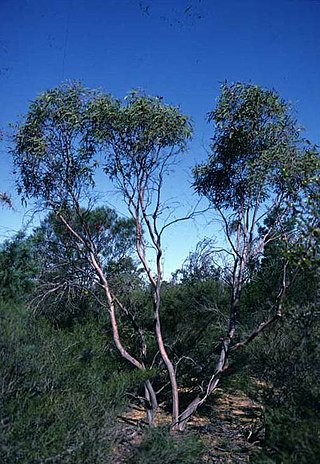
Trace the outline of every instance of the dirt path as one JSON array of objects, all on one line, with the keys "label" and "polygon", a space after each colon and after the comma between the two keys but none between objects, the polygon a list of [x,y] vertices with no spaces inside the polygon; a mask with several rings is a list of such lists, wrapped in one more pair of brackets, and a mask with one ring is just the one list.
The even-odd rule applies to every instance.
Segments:
[{"label": "dirt path", "polygon": [[211,463],[245,463],[249,462],[250,455],[259,448],[264,438],[264,428],[262,408],[260,404],[254,401],[242,392],[238,391],[231,393],[226,393],[218,390],[213,403],[207,407],[208,412],[207,417],[196,417],[190,421],[190,427],[195,433],[199,434],[209,448],[206,457],[206,462]]},{"label": "dirt path", "polygon": [[[205,463],[222,463],[227,464],[248,463],[253,452],[258,450],[264,438],[264,429],[262,408],[260,404],[251,399],[241,391],[236,391],[232,393],[227,393],[217,389],[216,395],[210,405],[206,406],[205,414],[195,416],[190,420],[188,428],[202,439],[206,446],[207,450],[205,457]],[[114,450],[112,464],[119,464],[128,462],[128,457],[134,448],[141,443],[143,432],[142,428],[138,426],[144,415],[142,411],[130,410],[122,417],[129,421],[133,420],[137,425],[127,423],[121,418],[117,426],[118,436]],[[162,412],[159,416],[159,423],[170,423],[170,416]]]}]

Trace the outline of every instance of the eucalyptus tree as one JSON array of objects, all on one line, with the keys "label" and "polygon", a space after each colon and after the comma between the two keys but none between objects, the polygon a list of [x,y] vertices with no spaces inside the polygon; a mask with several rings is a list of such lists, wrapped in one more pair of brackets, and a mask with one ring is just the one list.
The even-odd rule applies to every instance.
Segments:
[{"label": "eucalyptus tree", "polygon": [[179,397],[175,366],[169,355],[161,327],[160,305],[163,276],[162,262],[163,254],[162,237],[167,228],[178,220],[173,218],[171,208],[162,198],[164,180],[176,162],[177,156],[185,150],[187,141],[191,136],[192,131],[189,118],[181,113],[180,108],[162,103],[162,98],[147,96],[134,91],[126,99],[122,106],[119,101],[116,111],[109,106],[108,99],[102,99],[96,104],[94,122],[97,138],[103,145],[106,153],[104,168],[105,172],[119,189],[135,224],[136,232],[136,251],[153,291],[153,314],[156,340],[161,357],[166,367],[170,381],[172,396],[172,422],[176,425],[179,415]]},{"label": "eucalyptus tree", "polygon": [[[69,234],[72,247],[76,250],[77,256],[88,263],[103,291],[111,323],[114,342],[121,356],[138,369],[146,371],[145,358],[145,342],[143,333],[130,315],[130,310],[119,301],[110,286],[110,280],[105,263],[105,251],[113,245],[109,234],[118,233],[113,224],[106,225],[105,221],[92,224],[92,218],[94,174],[98,164],[96,158],[98,147],[95,131],[96,110],[102,101],[112,123],[112,115],[119,114],[119,102],[109,95],[84,88],[80,83],[61,86],[43,93],[31,103],[28,114],[16,130],[12,152],[17,176],[17,188],[24,201],[31,199],[36,200],[39,207],[51,212],[61,223],[65,234]],[[140,338],[141,352],[139,356],[132,355],[124,345],[119,332],[118,315],[119,310],[126,314],[133,324]],[[156,395],[148,378],[145,382],[146,400],[149,423],[153,423],[153,418],[157,405]],[[130,239],[124,247],[130,254]],[[106,213],[101,210],[100,216]]]},{"label": "eucalyptus tree", "polygon": [[[274,92],[250,85],[237,84],[232,86],[224,84],[217,107],[210,115],[210,120],[215,122],[215,133],[212,144],[212,154],[207,162],[195,168],[195,187],[200,194],[206,196],[223,222],[227,246],[225,250],[230,259],[231,267],[228,279],[231,289],[229,327],[223,340],[219,359],[205,389],[180,413],[175,361],[169,353],[161,324],[161,290],[163,279],[163,236],[169,226],[178,221],[169,205],[163,199],[163,187],[165,179],[185,149],[192,132],[190,121],[178,108],[164,103],[160,97],[151,97],[133,91],[123,102],[104,93],[88,90],[79,85],[63,86],[44,93],[31,104],[27,117],[17,129],[13,154],[18,177],[18,188],[25,200],[32,198],[51,211],[60,222],[78,257],[85,262],[104,292],[110,318],[115,344],[122,356],[134,366],[148,374],[147,338],[143,329],[115,292],[103,251],[109,241],[103,228],[96,228],[89,213],[94,181],[94,172],[98,168],[97,153],[102,154],[104,171],[121,193],[130,215],[134,230],[134,243],[136,252],[152,290],[153,319],[157,347],[168,373],[172,395],[172,425],[182,430],[188,419],[215,389],[227,364],[229,353],[252,340],[281,315],[287,286],[287,259],[283,263],[282,281],[274,306],[274,313],[242,342],[237,340],[237,324],[243,288],[248,276],[251,263],[259,260],[264,248],[274,240],[281,238],[287,244],[300,243],[309,248],[313,246],[308,226],[304,235],[299,221],[310,223],[308,215],[315,217],[311,207],[305,213],[306,191],[318,192],[318,157],[316,149],[306,146],[290,113],[288,105]],[[119,331],[119,310],[129,318],[140,342],[140,352],[138,356],[126,347]],[[152,425],[158,405],[156,395],[150,380],[145,380],[145,401],[149,421]],[[124,248],[130,249],[130,234]],[[317,193],[309,193],[311,199]]]},{"label": "eucalyptus tree", "polygon": [[243,287],[250,275],[250,266],[259,259],[265,247],[274,240],[282,240],[287,244],[286,248],[301,235],[297,218],[305,217],[304,205],[308,200],[308,188],[312,185],[319,191],[319,158],[316,148],[304,141],[288,104],[274,90],[267,90],[255,85],[238,83],[230,85],[224,82],[216,107],[209,115],[209,121],[214,123],[214,134],[208,160],[194,168],[194,187],[197,192],[208,199],[213,210],[220,218],[223,225],[225,245],[224,251],[230,264],[229,281],[231,292],[229,323],[226,334],[222,341],[219,359],[205,389],[186,409],[180,416],[180,428],[184,428],[186,419],[204,402],[217,386],[221,375],[228,365],[228,357],[230,352],[247,344],[282,315],[285,296],[289,282],[287,273],[288,261],[284,256],[281,282],[272,313],[268,319],[264,321],[243,341],[236,342],[238,321]]},{"label": "eucalyptus tree", "polygon": [[[18,177],[18,189],[24,200],[35,199],[45,208],[49,209],[63,227],[77,257],[89,264],[105,294],[113,332],[114,342],[122,356],[138,369],[147,371],[147,344],[144,330],[137,323],[132,313],[115,294],[112,281],[105,265],[103,252],[110,242],[100,230],[93,230],[89,212],[91,205],[89,199],[92,195],[98,150],[104,151],[104,171],[121,191],[135,228],[135,249],[153,291],[153,313],[155,336],[159,352],[168,372],[172,392],[173,424],[177,424],[179,413],[178,388],[174,363],[170,358],[161,329],[160,310],[161,288],[163,279],[162,260],[163,255],[162,236],[169,226],[179,220],[173,217],[168,205],[162,200],[162,189],[165,176],[170,172],[180,153],[184,151],[192,132],[189,118],[176,107],[164,104],[161,98],[148,96],[133,92],[122,102],[107,94],[85,89],[77,84],[59,87],[44,93],[32,103],[26,118],[16,131],[13,155]],[[117,309],[126,315],[132,323],[140,343],[140,355],[136,356],[125,347],[119,332]],[[154,423],[154,416],[158,407],[156,395],[150,381],[145,381],[145,403],[150,424]]]}]

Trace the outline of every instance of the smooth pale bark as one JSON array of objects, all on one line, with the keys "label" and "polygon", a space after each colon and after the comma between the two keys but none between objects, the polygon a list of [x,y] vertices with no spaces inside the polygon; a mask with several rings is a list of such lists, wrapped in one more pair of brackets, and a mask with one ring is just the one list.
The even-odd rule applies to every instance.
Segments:
[{"label": "smooth pale bark", "polygon": [[178,430],[182,431],[185,429],[188,420],[196,411],[207,399],[211,395],[218,385],[220,380],[221,375],[225,369],[227,364],[228,357],[230,344],[231,339],[228,337],[223,340],[220,354],[219,359],[216,365],[215,371],[208,383],[206,391],[202,395],[198,395],[187,407],[178,418],[177,425]]},{"label": "smooth pale bark", "polygon": [[[155,334],[160,355],[166,367],[170,381],[172,397],[172,423],[174,428],[178,420],[179,412],[179,395],[175,369],[173,364],[166,350],[161,328],[160,313],[161,292],[162,278],[162,269],[161,260],[162,256],[161,241],[161,235],[158,231],[156,225],[157,212],[153,213],[154,221],[152,224],[146,212],[143,193],[140,191],[138,204],[131,203],[133,210],[131,214],[135,218],[137,235],[136,238],[136,247],[138,256],[144,268],[150,283],[154,289],[153,302],[153,313]],[[156,262],[156,277],[153,274],[146,256],[142,228],[142,220],[139,213],[141,207],[143,220],[144,220],[152,242],[157,251]]]},{"label": "smooth pale bark", "polygon": [[[89,261],[100,281],[101,286],[104,290],[106,297],[112,330],[113,338],[116,347],[123,358],[140,370],[146,370],[144,363],[138,360],[127,351],[121,342],[115,308],[115,302],[117,299],[113,297],[109,284],[98,258],[94,250],[94,246],[89,237],[88,236],[87,241],[81,237],[65,219],[61,214],[57,215],[77,241],[78,247],[82,244],[89,252]],[[158,404],[156,394],[150,381],[148,379],[145,383],[145,400],[147,420],[150,426],[155,425],[155,416],[158,408]],[[143,350],[147,349],[143,346]]]},{"label": "smooth pale bark", "polygon": [[[221,376],[228,366],[228,358],[231,352],[244,347],[253,341],[258,336],[282,317],[283,304],[288,286],[286,275],[287,263],[284,264],[282,283],[275,305],[274,311],[274,315],[269,317],[266,321],[261,322],[244,341],[231,345],[234,334],[232,323],[229,327],[230,328],[228,337],[223,340],[220,355],[213,375],[208,383],[206,391],[203,395],[198,395],[187,407],[179,417],[177,423],[177,428],[181,431],[185,430],[188,420],[216,389],[219,383]],[[234,301],[232,298],[231,303],[231,309],[230,318],[232,315],[234,310],[234,306],[239,299]],[[239,297],[241,294],[241,288],[239,289]]]},{"label": "smooth pale bark", "polygon": [[172,423],[174,428],[178,420],[179,412],[179,396],[175,370],[173,364],[170,359],[165,348],[162,336],[159,314],[158,310],[155,310],[155,330],[159,351],[164,363],[165,363],[168,373],[170,381],[171,386],[172,398]]},{"label": "smooth pale bark", "polygon": [[[114,300],[110,291],[107,279],[106,279],[102,269],[93,255],[91,257],[93,265],[97,272],[101,280],[103,287],[104,288],[109,306],[109,311],[112,328],[113,337],[115,344],[119,351],[122,356],[133,365],[139,369],[146,370],[144,364],[135,358],[124,348],[120,338],[118,328],[118,324],[116,318]],[[146,407],[147,419],[150,426],[153,426],[155,422],[155,415],[158,409],[158,405],[156,395],[154,390],[150,381],[149,380],[145,382],[145,391]]]}]

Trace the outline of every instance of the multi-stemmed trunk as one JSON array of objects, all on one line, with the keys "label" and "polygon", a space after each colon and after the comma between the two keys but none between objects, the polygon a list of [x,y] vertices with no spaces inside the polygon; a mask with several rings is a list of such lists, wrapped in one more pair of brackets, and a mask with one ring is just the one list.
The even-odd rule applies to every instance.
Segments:
[{"label": "multi-stemmed trunk", "polygon": [[244,281],[244,274],[247,263],[248,249],[248,243],[245,242],[241,251],[240,246],[240,241],[239,237],[240,227],[238,227],[238,237],[236,253],[232,275],[231,286],[231,294],[228,331],[221,344],[221,348],[218,360],[215,367],[214,372],[210,379],[204,392],[196,397],[178,417],[177,428],[181,431],[185,430],[188,420],[196,411],[208,398],[218,386],[222,374],[228,365],[228,359],[233,340],[235,336],[241,295]]},{"label": "multi-stemmed trunk", "polygon": [[158,346],[161,357],[166,367],[170,381],[172,397],[172,423],[174,428],[177,424],[179,413],[179,395],[177,382],[176,377],[176,373],[172,362],[168,355],[163,339],[162,334],[159,314],[160,294],[160,288],[155,290],[154,312],[155,332]]},{"label": "multi-stemmed trunk", "polygon": [[[109,282],[104,272],[103,267],[100,262],[93,243],[88,233],[86,234],[86,238],[81,237],[71,225],[67,221],[62,214],[58,214],[58,216],[61,221],[67,228],[75,240],[75,245],[81,253],[83,246],[87,253],[89,263],[99,280],[105,294],[112,329],[113,341],[121,356],[125,359],[132,365],[140,370],[146,371],[147,369],[144,362],[139,360],[128,352],[123,345],[119,332],[115,305],[117,301],[128,317],[129,313],[114,296],[110,289]],[[145,401],[146,414],[148,423],[151,427],[155,424],[155,416],[158,408],[158,404],[156,394],[150,380],[146,380],[144,385]],[[141,339],[141,348],[143,358],[146,358],[146,346],[141,332],[134,322],[134,327],[139,334]],[[80,215],[80,208],[77,204],[77,210]],[[85,232],[87,232],[86,228],[84,225]]]},{"label": "multi-stemmed trunk", "polygon": [[[121,341],[118,329],[118,323],[116,318],[115,305],[115,301],[110,291],[108,282],[101,267],[93,255],[92,258],[92,263],[98,274],[107,298],[111,323],[114,342],[122,357],[131,363],[132,365],[141,370],[146,370],[145,364],[134,357],[125,349]],[[146,380],[144,389],[145,391],[145,404],[147,420],[150,426],[155,425],[155,417],[158,407],[157,397],[150,380]]]}]

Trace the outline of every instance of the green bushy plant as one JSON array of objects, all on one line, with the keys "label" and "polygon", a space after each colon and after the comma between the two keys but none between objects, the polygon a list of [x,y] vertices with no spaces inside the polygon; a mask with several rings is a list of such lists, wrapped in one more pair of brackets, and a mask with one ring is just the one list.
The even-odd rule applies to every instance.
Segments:
[{"label": "green bushy plant", "polygon": [[266,337],[261,339],[251,346],[250,356],[255,358],[255,363],[252,367],[265,384],[264,392],[266,433],[265,449],[254,462],[263,463],[267,462],[295,464],[311,463],[318,464],[320,454],[320,422],[319,418],[320,406],[320,391],[319,384],[320,362],[320,333],[319,314],[312,304],[303,308],[292,308],[288,317],[282,323],[275,332]]},{"label": "green bushy plant", "polygon": [[97,321],[88,321],[84,324],[73,326],[72,330],[55,329],[47,321],[31,318],[24,307],[20,307],[15,304],[2,305],[0,309],[1,329],[0,343],[1,365],[1,428],[2,440],[0,454],[0,462],[6,464],[17,462],[24,464],[48,462],[61,463],[109,463],[114,437],[114,420],[125,406],[127,390],[139,385],[144,381],[142,373],[128,369],[119,362],[118,355],[112,348],[109,335]]},{"label": "green bushy plant", "polygon": [[156,427],[158,428],[148,430],[142,442],[128,461],[128,464],[156,464],[160,463],[173,464],[199,464],[203,462],[204,446],[199,440],[191,435],[187,436],[176,436],[171,433],[168,427]]},{"label": "green bushy plant", "polygon": [[320,421],[317,413],[309,411],[302,412],[288,404],[281,406],[267,406],[265,415],[266,431],[266,449],[251,460],[256,464],[318,464],[320,453],[320,439],[319,435],[320,425]]},{"label": "green bushy plant", "polygon": [[0,246],[0,299],[6,301],[13,300],[17,301],[29,295],[33,288],[34,284],[34,278],[38,269],[36,260],[32,248],[31,241],[27,238],[23,232],[19,232],[12,238],[4,241]]}]

